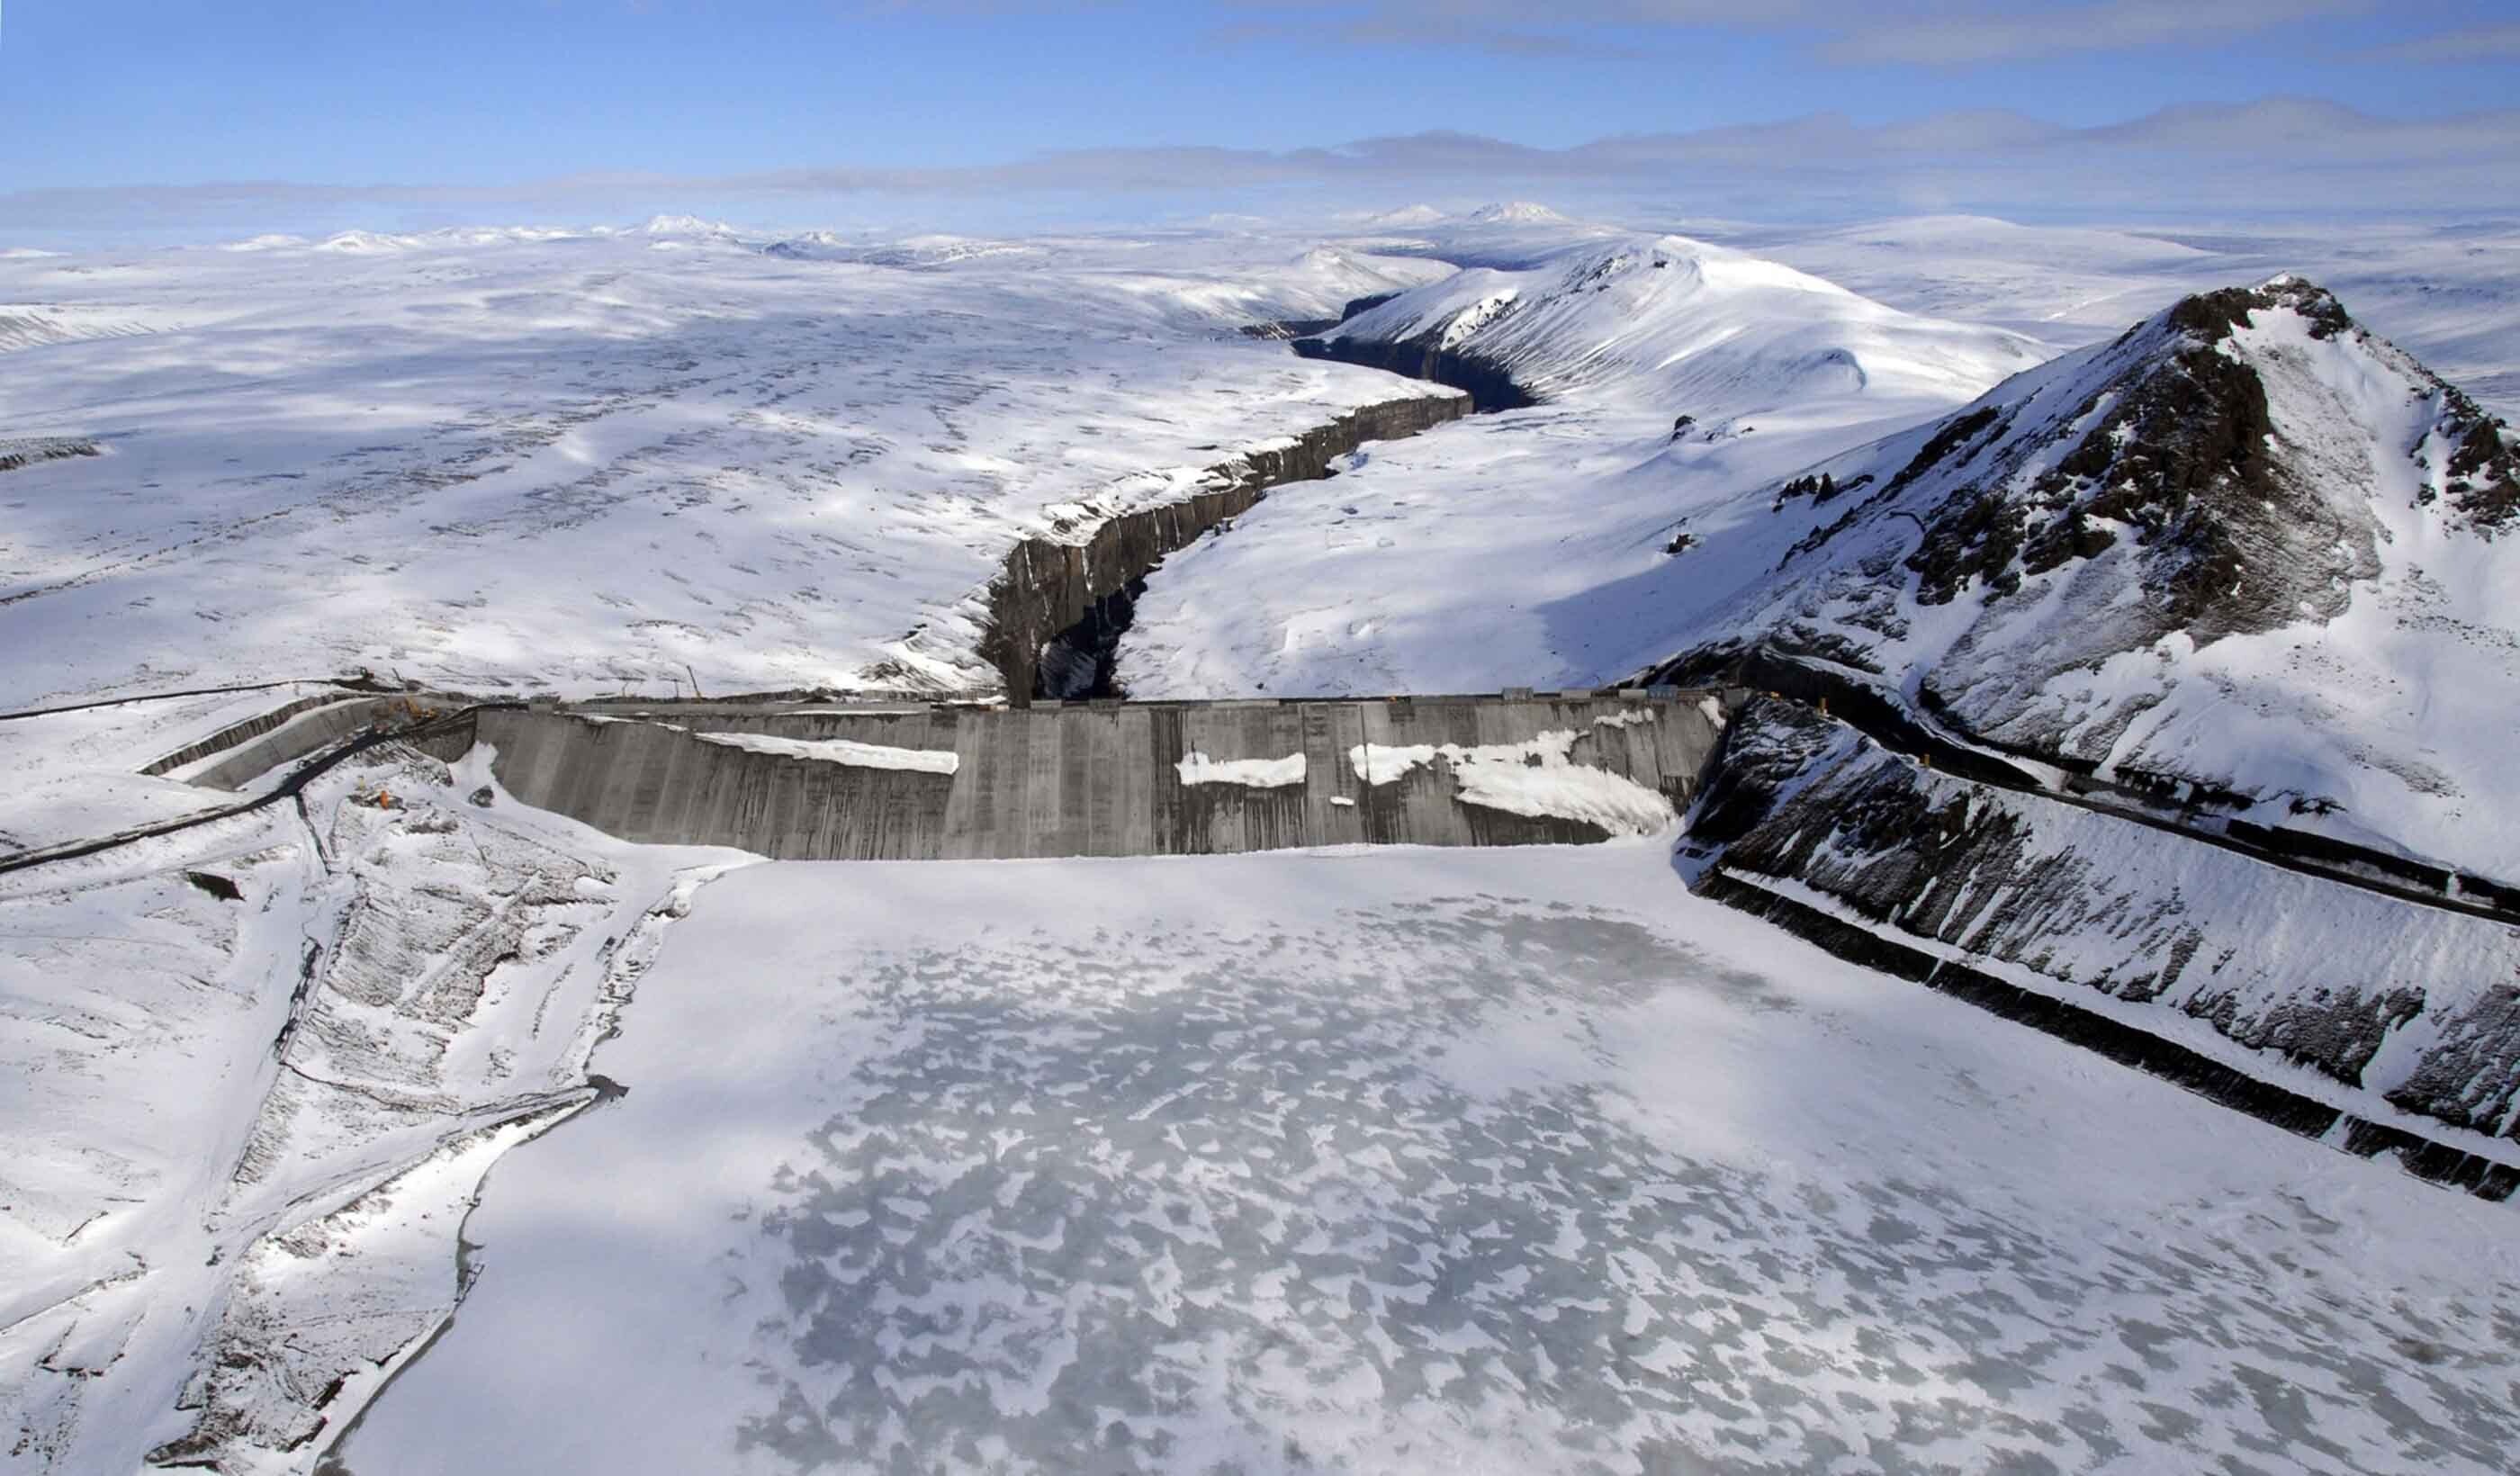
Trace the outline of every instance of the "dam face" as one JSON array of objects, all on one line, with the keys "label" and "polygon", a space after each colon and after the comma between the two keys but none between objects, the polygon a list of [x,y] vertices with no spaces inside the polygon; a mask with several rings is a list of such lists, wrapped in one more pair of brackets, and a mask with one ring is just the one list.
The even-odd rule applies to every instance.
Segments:
[{"label": "dam face", "polygon": [[1686,807],[1721,735],[1727,703],[1717,692],[1659,689],[1619,693],[1191,703],[1048,703],[1014,709],[943,706],[760,708],[692,704],[625,712],[513,708],[479,713],[476,739],[494,749],[492,772],[515,798],[638,842],[726,844],[779,859],[943,859],[1208,854],[1357,843],[1481,845],[1596,841]]}]

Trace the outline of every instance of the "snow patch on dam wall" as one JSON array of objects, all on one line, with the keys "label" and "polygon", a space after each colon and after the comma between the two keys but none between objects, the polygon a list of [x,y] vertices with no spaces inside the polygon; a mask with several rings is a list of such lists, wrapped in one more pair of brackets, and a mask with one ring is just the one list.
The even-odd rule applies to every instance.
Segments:
[{"label": "snow patch on dam wall", "polygon": [[[1701,692],[1195,703],[1042,704],[1025,710],[917,705],[865,711],[677,707],[652,721],[590,721],[612,715],[527,709],[483,711],[477,737],[495,752],[493,772],[514,797],[633,841],[721,843],[780,859],[935,859],[1207,854],[1357,843],[1469,845],[1588,842],[1648,827],[1600,824],[1604,806],[1552,808],[1532,795],[1618,789],[1623,818],[1656,812],[1676,824],[1721,733],[1723,707]],[[1353,749],[1495,750],[1526,744],[1535,778],[1561,767],[1569,783],[1518,784],[1515,806],[1488,805],[1449,763],[1418,764],[1389,783],[1361,781]],[[789,744],[731,745],[725,734],[937,755],[934,765],[824,763],[779,750]],[[1300,782],[1267,784],[1187,783],[1182,765],[1194,754],[1211,766],[1261,762],[1303,775]]]}]

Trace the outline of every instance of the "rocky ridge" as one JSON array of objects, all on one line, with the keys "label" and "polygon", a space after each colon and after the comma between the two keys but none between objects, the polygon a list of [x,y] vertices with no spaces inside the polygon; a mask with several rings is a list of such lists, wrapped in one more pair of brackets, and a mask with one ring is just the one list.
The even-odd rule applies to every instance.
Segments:
[{"label": "rocky ridge", "polygon": [[2455,819],[2486,812],[2506,786],[2486,740],[2496,694],[2520,685],[2520,612],[2502,592],[2520,568],[2520,473],[2512,431],[2469,397],[2354,322],[2332,295],[2304,281],[2284,279],[2189,297],[2104,343],[2016,377],[1952,416],[1834,458],[1757,495],[1807,525],[1746,607],[1656,674],[1690,681],[1737,664],[1749,648],[1840,670],[1963,739],[2082,774],[2167,783],[2271,819],[2327,827],[2366,845],[2509,875],[2512,848],[2460,845]]}]

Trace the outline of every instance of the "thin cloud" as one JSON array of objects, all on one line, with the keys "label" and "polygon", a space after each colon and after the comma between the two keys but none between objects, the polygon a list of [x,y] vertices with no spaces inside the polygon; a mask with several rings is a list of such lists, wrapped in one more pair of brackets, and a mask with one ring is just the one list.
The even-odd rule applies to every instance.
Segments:
[{"label": "thin cloud", "polygon": [[1558,0],[1541,12],[1521,0],[1373,0],[1367,4],[1326,5],[1316,0],[1250,0],[1245,11],[1300,12],[1306,19],[1239,22],[1219,28],[1211,38],[1225,42],[1333,36],[1392,46],[1512,48],[1559,54],[1571,49],[1642,54],[1640,37],[1678,43],[1689,32],[1715,30],[1801,37],[1822,61],[1844,65],[1894,65],[1961,67],[2072,54],[2133,51],[2258,34],[2308,22],[2368,14],[2378,0],[2093,0],[2062,6],[2031,0]]},{"label": "thin cloud", "polygon": [[2520,61],[2520,22],[2451,30],[2368,50],[2362,54],[2366,59],[2422,64],[2467,64]]},{"label": "thin cloud", "polygon": [[1973,10],[1866,23],[1820,49],[1824,60],[1848,64],[1912,64],[1941,67],[1963,67],[2083,53],[2127,51],[2223,40],[2309,21],[2357,15],[2371,10],[2370,0],[2099,0],[2095,3],[2058,8]]},{"label": "thin cloud", "polygon": [[946,219],[1021,200],[1062,201],[1116,217],[1174,208],[1296,210],[1433,196],[1465,201],[1522,196],[1632,213],[1843,218],[1926,208],[2043,218],[2462,213],[2520,198],[2520,109],[2415,121],[2380,118],[2333,103],[2276,98],[2247,105],[2191,105],[2099,127],[2070,127],[2001,110],[1955,111],[1877,126],[1823,112],[1776,123],[1607,138],[1569,149],[1545,149],[1455,131],[1400,135],[1292,152],[1185,147],[1073,151],[973,167],[903,168],[848,164],[729,176],[586,175],[494,189],[278,183],[28,191],[0,197],[0,214],[17,232],[137,231],[232,222],[248,232],[297,228],[307,218],[378,220],[398,209],[444,217],[576,218],[681,208],[696,201],[768,202],[779,211],[855,209],[848,201],[916,201],[923,218]]}]

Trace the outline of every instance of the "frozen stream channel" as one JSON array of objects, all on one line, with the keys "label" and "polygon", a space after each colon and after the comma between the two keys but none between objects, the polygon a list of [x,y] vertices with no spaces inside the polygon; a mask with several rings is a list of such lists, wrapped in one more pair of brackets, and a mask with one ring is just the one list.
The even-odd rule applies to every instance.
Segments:
[{"label": "frozen stream channel", "polygon": [[703,891],[595,1064],[629,1094],[503,1161],[469,1228],[483,1274],[451,1329],[379,1403],[340,1454],[356,1476],[495,1471],[2499,1471],[2519,1435],[2514,1213],[2331,1152],[1912,986],[1866,974],[1682,889],[1654,842],[1567,849],[1259,855],[1189,861],[761,865]]}]

